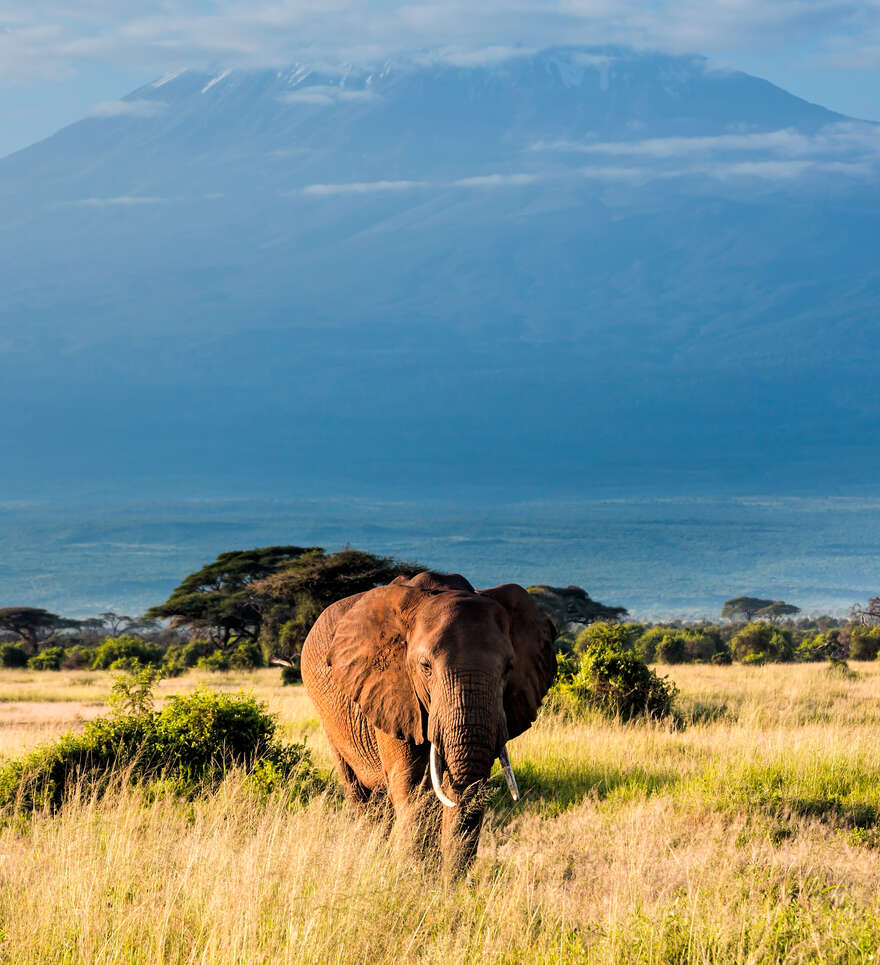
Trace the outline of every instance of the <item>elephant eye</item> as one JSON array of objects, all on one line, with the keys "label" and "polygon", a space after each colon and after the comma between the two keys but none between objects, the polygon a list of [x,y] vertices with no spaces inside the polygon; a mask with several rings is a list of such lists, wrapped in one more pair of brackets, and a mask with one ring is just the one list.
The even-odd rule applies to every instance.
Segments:
[{"label": "elephant eye", "polygon": [[431,672],[431,667],[430,663],[426,658],[422,658],[419,662],[420,667],[422,671],[426,676],[430,676]]}]

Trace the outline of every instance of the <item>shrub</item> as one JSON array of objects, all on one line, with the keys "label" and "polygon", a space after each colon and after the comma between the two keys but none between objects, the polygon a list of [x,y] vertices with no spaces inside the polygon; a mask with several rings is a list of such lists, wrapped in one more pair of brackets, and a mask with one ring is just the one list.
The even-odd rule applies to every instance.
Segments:
[{"label": "shrub", "polygon": [[137,783],[161,780],[163,788],[188,797],[212,790],[230,768],[239,766],[256,775],[258,783],[264,790],[288,781],[293,794],[300,798],[323,786],[303,744],[282,745],[275,737],[276,719],[267,712],[264,704],[244,695],[233,696],[203,691],[172,697],[161,711],[155,713],[143,699],[143,689],[129,711],[86,723],[84,733],[70,733],[2,766],[0,773],[0,808],[7,811],[18,808],[27,812],[44,807],[58,808],[76,785],[84,793],[101,793],[116,780],[125,779]]},{"label": "shrub", "polygon": [[668,664],[678,664],[686,661],[688,657],[687,646],[687,635],[681,631],[669,631],[662,636],[656,648],[656,657],[657,661]]},{"label": "shrub", "polygon": [[27,662],[29,668],[36,670],[51,670],[55,671],[60,670],[65,653],[62,647],[55,646],[45,648],[44,650],[35,655],[30,657]]},{"label": "shrub", "polygon": [[95,650],[91,665],[92,669],[109,669],[115,665],[119,669],[125,669],[132,666],[135,662],[139,665],[152,665],[157,666],[162,663],[163,653],[161,649],[148,643],[137,637],[129,634],[124,634],[117,637],[109,637]]},{"label": "shrub", "polygon": [[162,665],[163,673],[167,676],[176,676],[197,665],[200,658],[207,656],[216,649],[215,644],[208,640],[194,640],[184,644],[176,644],[168,647]]},{"label": "shrub", "polygon": [[90,668],[93,660],[95,652],[94,648],[78,644],[66,649],[62,662],[63,669],[81,669]]},{"label": "shrub", "polygon": [[20,645],[8,642],[0,644],[0,666],[7,668],[22,668],[27,666],[28,662],[28,656],[25,650]]},{"label": "shrub", "polygon": [[622,652],[633,648],[633,636],[630,625],[613,622],[597,622],[588,626],[577,635],[574,645],[575,653],[585,653],[592,648],[611,649]]},{"label": "shrub", "polygon": [[264,654],[261,646],[255,641],[245,641],[240,643],[232,652],[229,656],[229,666],[234,669],[252,669],[265,666]]},{"label": "shrub", "polygon": [[880,626],[866,626],[857,624],[851,628],[849,636],[849,657],[854,660],[876,660],[880,647]]},{"label": "shrub", "polygon": [[638,716],[661,718],[671,714],[677,689],[671,681],[660,677],[632,653],[613,648],[593,645],[581,657],[557,654],[558,673],[556,681],[551,689],[551,705],[578,713],[590,707],[607,715],[628,720]]},{"label": "shrub", "polygon": [[284,686],[297,684],[297,683],[301,682],[301,674],[298,668],[291,666],[283,666],[281,670],[281,681]]},{"label": "shrub", "polygon": [[215,649],[210,654],[200,657],[195,665],[200,669],[215,672],[228,670],[230,666],[229,657],[225,652],[219,649]]},{"label": "shrub", "polygon": [[[793,635],[791,629],[775,626],[764,621],[746,624],[730,641],[730,650],[733,658],[745,662],[747,657],[760,657],[764,660],[777,661],[790,661],[794,655]],[[758,661],[753,658],[747,662],[754,663]]]}]

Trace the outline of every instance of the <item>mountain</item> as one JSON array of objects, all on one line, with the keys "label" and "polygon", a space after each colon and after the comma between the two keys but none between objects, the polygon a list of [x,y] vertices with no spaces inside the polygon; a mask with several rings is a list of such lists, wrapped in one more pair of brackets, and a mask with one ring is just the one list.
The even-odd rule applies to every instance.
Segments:
[{"label": "mountain", "polygon": [[0,399],[8,494],[111,484],[121,491],[268,489],[420,491],[475,485],[516,492],[580,491],[593,485],[749,485],[768,487],[872,482],[879,467],[874,359],[880,349],[880,271],[875,254],[880,217],[880,129],[807,103],[767,82],[698,58],[639,53],[619,48],[559,48],[537,52],[421,52],[367,67],[296,65],[283,71],[187,71],[160,79],[0,163]]}]

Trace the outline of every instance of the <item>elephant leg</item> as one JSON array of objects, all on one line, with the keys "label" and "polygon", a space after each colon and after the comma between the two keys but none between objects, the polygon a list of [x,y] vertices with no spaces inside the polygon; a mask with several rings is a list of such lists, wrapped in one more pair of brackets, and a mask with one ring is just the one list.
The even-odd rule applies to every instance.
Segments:
[{"label": "elephant leg", "polygon": [[394,810],[395,825],[403,840],[411,844],[419,855],[430,861],[440,863],[440,805],[430,788],[427,772],[428,745],[415,745],[409,742],[398,740],[377,732],[377,743],[386,776],[388,794]]},{"label": "elephant leg", "polygon": [[333,754],[338,774],[346,797],[358,811],[366,810],[370,804],[373,792],[358,779],[354,771],[338,751],[333,748]]}]

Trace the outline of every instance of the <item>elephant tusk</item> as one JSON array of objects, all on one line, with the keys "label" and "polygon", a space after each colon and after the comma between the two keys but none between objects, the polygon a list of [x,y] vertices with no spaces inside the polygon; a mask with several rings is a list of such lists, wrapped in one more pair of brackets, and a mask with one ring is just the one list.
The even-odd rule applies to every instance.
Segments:
[{"label": "elephant tusk", "polygon": [[444,794],[441,787],[441,777],[435,745],[432,743],[430,749],[430,771],[433,790],[440,801],[445,807],[456,807],[457,803],[453,801]]},{"label": "elephant tusk", "polygon": [[499,761],[508,787],[514,802],[520,801],[520,795],[517,783],[505,745],[503,745],[498,755]]}]

